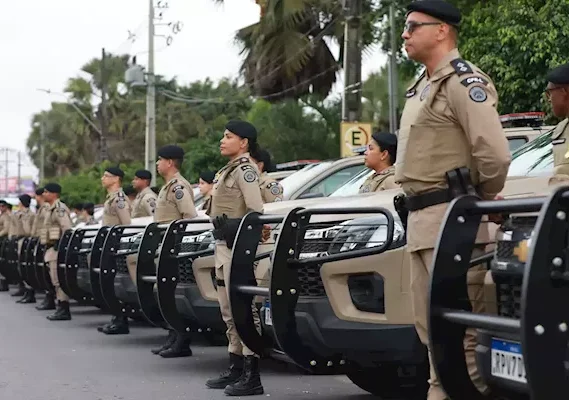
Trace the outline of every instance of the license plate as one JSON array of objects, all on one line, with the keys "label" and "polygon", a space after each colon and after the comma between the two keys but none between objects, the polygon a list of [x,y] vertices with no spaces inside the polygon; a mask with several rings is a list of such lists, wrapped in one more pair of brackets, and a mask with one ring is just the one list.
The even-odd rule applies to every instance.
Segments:
[{"label": "license plate", "polygon": [[497,377],[512,381],[523,383],[527,384],[524,362],[522,354],[521,343],[506,341],[498,339],[492,339],[491,346],[491,375]]},{"label": "license plate", "polygon": [[264,310],[265,318],[265,325],[269,325],[272,326],[272,321],[271,306],[269,301],[266,301],[265,304],[265,312]]}]

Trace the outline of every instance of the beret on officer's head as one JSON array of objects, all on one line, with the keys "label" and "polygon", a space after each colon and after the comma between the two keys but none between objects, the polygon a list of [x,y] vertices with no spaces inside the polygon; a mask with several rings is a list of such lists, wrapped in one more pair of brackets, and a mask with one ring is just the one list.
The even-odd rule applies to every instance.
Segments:
[{"label": "beret on officer's head", "polygon": [[569,64],[563,64],[551,70],[547,75],[547,81],[556,84],[562,84],[569,85]]},{"label": "beret on officer's head", "polygon": [[44,187],[40,187],[36,189],[35,193],[36,195],[41,196],[44,192],[45,191]]},{"label": "beret on officer's head", "polygon": [[231,120],[226,124],[225,129],[229,131],[242,138],[246,138],[255,141],[257,138],[257,131],[255,127],[250,123],[246,121],[238,120]]},{"label": "beret on officer's head", "polygon": [[166,145],[159,149],[157,153],[157,156],[164,159],[168,159],[183,160],[184,158],[184,151],[181,147],[174,145]]},{"label": "beret on officer's head", "polygon": [[460,12],[454,5],[442,0],[419,0],[413,2],[407,6],[408,13],[413,12],[419,12],[433,17],[453,26],[459,26],[462,17]]},{"label": "beret on officer's head", "polygon": [[397,137],[395,134],[383,132],[377,132],[372,134],[372,138],[377,142],[379,146],[383,148],[388,147],[396,147],[397,145]]},{"label": "beret on officer's head", "polygon": [[29,207],[31,203],[31,196],[30,196],[27,194],[23,194],[19,196],[19,200],[22,204],[25,207]]},{"label": "beret on officer's head", "polygon": [[124,177],[124,172],[118,167],[110,167],[105,170],[105,171],[115,176],[122,178]]},{"label": "beret on officer's head", "polygon": [[258,150],[250,154],[257,162],[263,162],[264,164],[264,168],[265,172],[275,172],[273,171],[277,169],[273,166],[270,153],[267,150],[260,148]]},{"label": "beret on officer's head", "polygon": [[135,177],[146,180],[151,180],[152,176],[150,171],[142,169],[143,170],[137,170],[135,173]]},{"label": "beret on officer's head", "polygon": [[87,211],[88,212],[93,211],[95,207],[94,203],[88,202],[83,204],[83,210]]},{"label": "beret on officer's head", "polygon": [[204,181],[210,184],[212,184],[214,180],[215,176],[215,172],[211,171],[205,171],[201,173],[199,177]]},{"label": "beret on officer's head", "polygon": [[59,184],[55,183],[49,183],[45,185],[44,190],[45,191],[52,193],[55,193],[60,194],[62,190],[61,186]]}]

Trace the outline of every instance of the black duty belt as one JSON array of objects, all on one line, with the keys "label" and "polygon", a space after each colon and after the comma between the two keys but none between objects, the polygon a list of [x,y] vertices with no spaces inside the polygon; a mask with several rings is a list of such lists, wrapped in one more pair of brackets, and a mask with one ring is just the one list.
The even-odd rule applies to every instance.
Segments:
[{"label": "black duty belt", "polygon": [[405,204],[407,209],[411,212],[416,211],[432,206],[436,205],[450,202],[453,198],[451,194],[448,189],[444,189],[413,196],[407,196],[405,200]]}]

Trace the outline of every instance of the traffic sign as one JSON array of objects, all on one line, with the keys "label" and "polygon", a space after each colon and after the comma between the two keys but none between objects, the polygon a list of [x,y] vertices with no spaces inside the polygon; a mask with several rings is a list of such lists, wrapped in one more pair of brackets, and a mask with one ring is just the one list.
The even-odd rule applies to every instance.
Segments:
[{"label": "traffic sign", "polygon": [[347,122],[342,122],[340,129],[340,157],[347,157],[362,153],[365,149],[371,137],[372,131],[372,125],[369,123]]}]

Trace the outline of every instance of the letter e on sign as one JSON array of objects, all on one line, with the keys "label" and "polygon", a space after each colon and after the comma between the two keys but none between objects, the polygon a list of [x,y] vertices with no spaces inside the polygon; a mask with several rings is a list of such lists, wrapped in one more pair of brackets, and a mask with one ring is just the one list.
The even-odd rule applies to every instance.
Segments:
[{"label": "letter e on sign", "polygon": [[370,139],[372,126],[367,123],[357,123],[343,122],[341,125],[341,157],[348,157],[357,154],[355,150],[367,145]]}]

